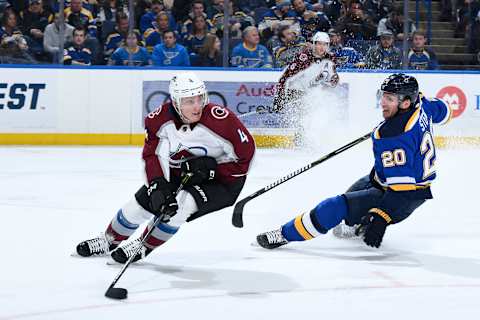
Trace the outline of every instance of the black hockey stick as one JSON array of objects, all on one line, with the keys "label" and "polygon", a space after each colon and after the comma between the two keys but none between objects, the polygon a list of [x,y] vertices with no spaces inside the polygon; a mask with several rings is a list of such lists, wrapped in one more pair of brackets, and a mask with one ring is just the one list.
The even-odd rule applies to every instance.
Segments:
[{"label": "black hockey stick", "polygon": [[285,182],[309,170],[319,164],[368,139],[372,133],[370,132],[347,144],[337,149],[315,161],[310,163],[303,167],[294,171],[263,188],[237,202],[234,208],[232,219],[232,223],[235,227],[239,228],[243,228],[243,212],[245,204],[251,200],[261,195]]},{"label": "black hockey stick", "polygon": [[[115,278],[106,291],[105,294],[106,297],[119,300],[127,298],[128,293],[127,289],[118,287],[116,288],[114,287],[125,271],[132,262],[134,258],[140,251],[142,247],[146,240],[151,235],[155,228],[161,221],[163,217],[163,213],[155,218],[149,230],[142,239],[135,253],[131,255]],[[193,174],[187,174],[183,179],[175,194],[178,194],[179,191],[183,189],[183,188]]]}]

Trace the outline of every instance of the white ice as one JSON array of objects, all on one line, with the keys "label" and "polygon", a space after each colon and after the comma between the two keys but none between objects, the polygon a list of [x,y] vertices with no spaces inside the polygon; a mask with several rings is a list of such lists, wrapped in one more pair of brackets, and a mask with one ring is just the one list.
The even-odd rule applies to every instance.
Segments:
[{"label": "white ice", "polygon": [[[245,208],[245,228],[236,230],[231,224],[231,207],[183,226],[174,238],[149,256],[143,264],[130,267],[117,285],[129,289],[129,299],[122,301],[108,300],[103,294],[119,270],[119,266],[107,266],[105,258],[86,259],[71,257],[77,243],[101,232],[121,205],[131,197],[143,181],[139,148],[107,148],[1,147],[0,155],[0,319],[240,319],[289,319],[303,317],[311,319],[477,319],[480,315],[480,218],[478,208],[478,168],[479,150],[438,150],[438,177],[433,187],[434,199],[428,202],[403,223],[389,228],[381,249],[371,249],[358,240],[339,240],[329,234],[307,242],[290,244],[277,250],[269,251],[250,245],[258,233],[275,228],[314,206],[326,197],[342,193],[353,181],[369,172],[372,162],[370,142],[366,142],[303,174],[247,204]],[[242,196],[250,194],[289,172],[323,155],[332,145],[319,152],[284,150],[259,150]]]}]

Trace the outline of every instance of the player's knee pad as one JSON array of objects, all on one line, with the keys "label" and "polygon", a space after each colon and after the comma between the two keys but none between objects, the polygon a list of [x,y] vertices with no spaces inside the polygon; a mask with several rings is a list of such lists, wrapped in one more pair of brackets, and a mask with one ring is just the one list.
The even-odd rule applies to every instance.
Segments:
[{"label": "player's knee pad", "polygon": [[198,211],[198,207],[194,198],[188,191],[182,190],[177,194],[176,198],[178,206],[177,214],[172,217],[168,223],[169,225],[178,227],[182,224],[185,223],[188,218],[194,213]]},{"label": "player's knee pad", "polygon": [[347,215],[348,209],[347,204],[345,198],[341,195],[332,197],[325,200],[318,204],[310,213],[310,218],[314,227],[321,233],[326,233],[330,229],[334,227],[340,223]]},{"label": "player's knee pad", "polygon": [[137,197],[134,197],[123,206],[121,210],[123,216],[129,223],[136,224],[140,224],[147,220],[151,218],[152,215],[139,204],[136,198]]}]

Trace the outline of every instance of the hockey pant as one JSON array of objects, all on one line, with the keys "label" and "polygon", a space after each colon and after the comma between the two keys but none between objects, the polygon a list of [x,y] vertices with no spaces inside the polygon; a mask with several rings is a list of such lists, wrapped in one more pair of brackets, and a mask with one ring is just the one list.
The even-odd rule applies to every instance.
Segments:
[{"label": "hockey pant", "polygon": [[[313,209],[309,212],[298,216],[289,222],[282,226],[282,235],[289,241],[302,241],[311,239],[323,234],[343,221],[350,226],[360,223],[361,219],[367,214],[370,209],[376,207],[382,200],[384,192],[370,184],[368,176],[360,179],[344,194],[329,198],[321,202]],[[418,207],[425,202],[425,199],[414,200],[406,201],[396,212],[400,218],[399,222],[407,217]]]},{"label": "hockey pant", "polygon": [[[204,215],[221,209],[231,205],[236,201],[246,179],[242,178],[230,185],[224,185],[217,182],[213,182],[201,185],[196,185],[190,186],[179,192],[176,197],[177,202],[179,207],[176,214],[172,217],[168,223],[159,223],[155,229],[146,241],[146,247],[153,249],[161,245],[172,237],[179,229],[183,223],[191,221]],[[106,234],[113,244],[117,245],[131,236],[143,222],[148,221],[152,218],[146,186],[142,186],[137,192],[134,197],[121,208],[113,218],[106,230]],[[148,231],[146,228],[144,234]]]}]

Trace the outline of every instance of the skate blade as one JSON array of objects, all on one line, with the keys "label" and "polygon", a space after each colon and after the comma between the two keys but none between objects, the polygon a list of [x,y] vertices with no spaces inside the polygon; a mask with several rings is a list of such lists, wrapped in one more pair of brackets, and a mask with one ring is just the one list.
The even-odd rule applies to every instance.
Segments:
[{"label": "skate blade", "polygon": [[[121,266],[125,265],[114,260],[110,257],[111,258],[107,260],[106,265],[109,266]],[[142,260],[138,260],[140,261],[133,262],[130,264],[136,266],[140,266],[145,265],[145,262]]]}]

